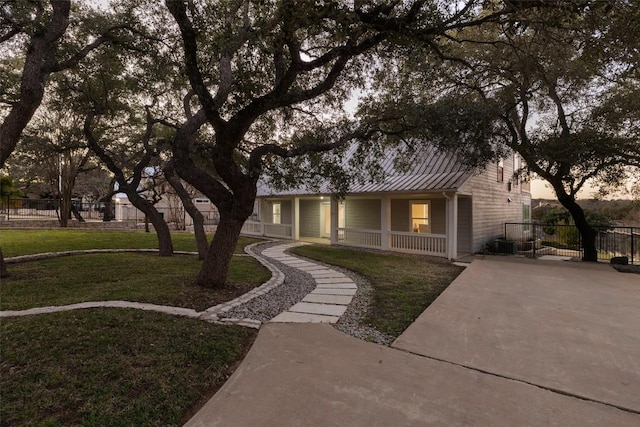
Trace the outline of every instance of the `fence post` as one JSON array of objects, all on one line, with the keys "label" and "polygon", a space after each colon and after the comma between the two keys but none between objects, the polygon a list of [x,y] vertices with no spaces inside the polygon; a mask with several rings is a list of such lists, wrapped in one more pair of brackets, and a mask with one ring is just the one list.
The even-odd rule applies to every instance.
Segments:
[{"label": "fence post", "polygon": [[630,227],[631,241],[631,264],[634,265],[634,255],[635,251],[634,240],[634,228],[632,227]]},{"label": "fence post", "polygon": [[532,229],[533,245],[533,257],[535,260],[536,256],[536,248],[537,244],[536,231],[536,224],[531,224]]}]

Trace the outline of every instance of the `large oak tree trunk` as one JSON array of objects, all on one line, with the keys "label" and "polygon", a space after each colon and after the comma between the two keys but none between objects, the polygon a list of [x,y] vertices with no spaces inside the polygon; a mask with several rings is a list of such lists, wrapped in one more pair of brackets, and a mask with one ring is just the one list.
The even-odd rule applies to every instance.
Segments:
[{"label": "large oak tree trunk", "polygon": [[167,180],[179,197],[185,209],[193,221],[195,239],[196,239],[198,254],[198,259],[204,260],[208,249],[208,244],[204,224],[204,217],[200,211],[193,202],[189,193],[182,184],[179,177],[175,174],[175,170],[172,164],[169,164],[164,170]]},{"label": "large oak tree trunk", "polygon": [[227,212],[220,211],[220,221],[198,276],[197,285],[210,288],[224,288],[229,269],[230,263],[238,241],[241,230],[246,218],[239,218]]},{"label": "large oak tree trunk", "polygon": [[580,234],[584,250],[582,260],[584,261],[597,262],[596,233],[589,225],[583,210],[573,197],[567,194],[563,194],[556,190],[559,202],[571,213],[574,223]]},{"label": "large oak tree trunk", "polygon": [[204,260],[206,256],[208,249],[208,243],[206,233],[204,226],[204,217],[200,211],[191,203],[192,207],[187,207],[186,203],[185,208],[193,220],[194,232],[197,245],[198,255],[198,259]]},{"label": "large oak tree trunk", "polygon": [[159,251],[159,256],[173,256],[173,246],[169,227],[165,221],[163,215],[148,201],[142,197],[136,192],[127,192],[128,197],[133,206],[143,212],[153,225],[157,234]]},{"label": "large oak tree trunk", "polygon": [[1,247],[0,250],[0,278],[4,278],[8,276],[8,271],[7,273],[6,265]]}]

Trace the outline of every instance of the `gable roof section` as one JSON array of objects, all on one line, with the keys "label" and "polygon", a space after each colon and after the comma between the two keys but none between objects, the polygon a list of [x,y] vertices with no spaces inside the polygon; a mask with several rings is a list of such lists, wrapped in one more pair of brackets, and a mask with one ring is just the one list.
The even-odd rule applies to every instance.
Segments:
[{"label": "gable roof section", "polygon": [[[400,172],[395,169],[394,165],[395,153],[391,152],[379,163],[385,174],[384,182],[352,183],[349,187],[348,194],[359,194],[389,192],[421,192],[453,190],[454,191],[460,188],[473,172],[457,161],[454,155],[437,151],[433,146],[427,145],[417,151],[406,170]],[[268,182],[263,179],[258,184],[258,196],[299,196],[331,193],[328,182],[321,184],[320,188],[316,191],[303,186],[289,190],[277,191],[269,187]]]}]

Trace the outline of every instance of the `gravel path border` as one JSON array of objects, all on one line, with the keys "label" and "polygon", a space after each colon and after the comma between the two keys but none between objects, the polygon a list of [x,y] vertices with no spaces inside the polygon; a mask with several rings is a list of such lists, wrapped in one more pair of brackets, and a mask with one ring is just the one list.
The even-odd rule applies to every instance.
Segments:
[{"label": "gravel path border", "polygon": [[[237,319],[254,320],[262,322],[268,321],[280,313],[287,310],[300,301],[309,293],[315,289],[316,283],[311,275],[273,259],[268,260],[286,276],[282,284],[268,293],[260,296],[227,312],[227,316]],[[290,256],[332,269],[344,274],[356,283],[357,291],[346,311],[337,323],[332,326],[344,333],[360,339],[388,346],[395,340],[394,336],[383,333],[362,323],[370,306],[373,289],[364,278],[349,270],[297,255],[288,253]],[[262,252],[268,248],[286,243],[282,241],[259,243],[251,251],[263,259]]]}]

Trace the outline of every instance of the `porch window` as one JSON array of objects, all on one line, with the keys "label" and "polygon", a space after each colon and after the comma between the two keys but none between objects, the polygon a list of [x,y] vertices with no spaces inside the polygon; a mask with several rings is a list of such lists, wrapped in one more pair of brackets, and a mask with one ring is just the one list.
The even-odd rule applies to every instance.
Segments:
[{"label": "porch window", "polygon": [[430,201],[411,201],[411,217],[412,231],[419,233],[430,233]]},{"label": "porch window", "polygon": [[281,224],[281,203],[279,202],[274,202],[272,205],[272,223],[275,224]]}]

